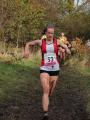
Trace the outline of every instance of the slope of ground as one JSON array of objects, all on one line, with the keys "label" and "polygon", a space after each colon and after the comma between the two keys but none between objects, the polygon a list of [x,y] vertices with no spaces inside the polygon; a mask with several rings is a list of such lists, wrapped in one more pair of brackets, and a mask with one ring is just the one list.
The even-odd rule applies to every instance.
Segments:
[{"label": "slope of ground", "polygon": [[[42,94],[40,86],[39,75],[39,68],[37,64],[35,63],[30,63],[30,66],[29,64],[24,62],[21,64],[17,64],[17,65],[0,62],[0,120],[41,120],[42,118],[43,112],[42,114],[41,96]],[[72,68],[68,67],[63,67],[61,70],[59,77],[59,81],[58,82],[55,90],[52,96],[51,98],[50,96],[50,103],[49,110],[50,120],[89,120],[90,118],[89,114],[90,112],[90,76],[81,74]]]}]

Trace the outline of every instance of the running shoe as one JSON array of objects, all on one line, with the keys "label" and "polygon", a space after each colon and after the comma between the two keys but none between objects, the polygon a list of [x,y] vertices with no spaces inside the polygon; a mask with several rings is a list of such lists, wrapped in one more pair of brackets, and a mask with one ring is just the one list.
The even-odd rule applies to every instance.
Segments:
[{"label": "running shoe", "polygon": [[42,120],[48,120],[49,119],[48,115],[46,116],[44,116]]}]

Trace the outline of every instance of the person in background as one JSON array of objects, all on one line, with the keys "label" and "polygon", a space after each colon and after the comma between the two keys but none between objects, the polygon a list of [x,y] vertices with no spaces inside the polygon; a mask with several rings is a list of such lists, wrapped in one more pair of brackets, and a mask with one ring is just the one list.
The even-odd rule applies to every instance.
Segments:
[{"label": "person in background", "polygon": [[[62,32],[60,37],[59,38],[60,44],[63,44],[67,46],[69,50],[71,47],[71,45],[67,39],[67,38],[64,33],[65,32]],[[62,48],[60,52],[61,64],[64,64],[64,62],[66,58],[66,53],[64,48],[62,46]]]}]

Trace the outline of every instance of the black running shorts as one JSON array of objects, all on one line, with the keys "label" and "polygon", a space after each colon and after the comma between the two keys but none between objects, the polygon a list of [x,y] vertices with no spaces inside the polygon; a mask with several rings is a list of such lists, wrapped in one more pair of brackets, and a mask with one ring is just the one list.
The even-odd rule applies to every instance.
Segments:
[{"label": "black running shorts", "polygon": [[50,71],[40,70],[40,73],[47,73],[51,76],[58,76],[59,74],[59,70],[57,71]]}]

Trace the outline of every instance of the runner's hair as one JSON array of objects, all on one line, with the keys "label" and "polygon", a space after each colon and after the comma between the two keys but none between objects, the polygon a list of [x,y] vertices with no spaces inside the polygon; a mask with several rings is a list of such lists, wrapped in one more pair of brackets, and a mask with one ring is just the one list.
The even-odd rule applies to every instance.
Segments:
[{"label": "runner's hair", "polygon": [[50,23],[50,24],[47,25],[44,29],[42,33],[43,36],[46,32],[48,28],[55,28],[55,26],[54,25]]},{"label": "runner's hair", "polygon": [[48,24],[46,28],[48,29],[49,28],[54,28],[56,27],[52,24]]}]

